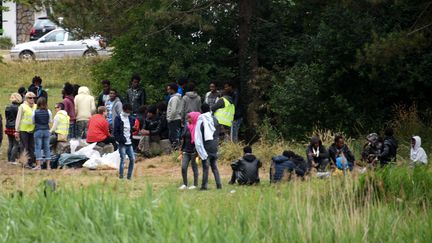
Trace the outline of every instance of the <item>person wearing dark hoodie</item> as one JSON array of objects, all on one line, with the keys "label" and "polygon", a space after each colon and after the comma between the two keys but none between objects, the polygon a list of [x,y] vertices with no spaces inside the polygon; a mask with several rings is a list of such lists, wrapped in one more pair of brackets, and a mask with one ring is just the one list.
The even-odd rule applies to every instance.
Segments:
[{"label": "person wearing dark hoodie", "polygon": [[29,92],[33,92],[36,96],[36,98],[35,103],[36,103],[38,98],[43,97],[45,98],[48,103],[48,96],[47,92],[43,89],[42,84],[42,80],[40,76],[34,76],[32,80],[32,84],[29,86],[28,91]]},{"label": "person wearing dark hoodie", "polygon": [[379,159],[381,166],[384,166],[388,164],[393,161],[396,162],[396,159],[398,144],[397,140],[394,137],[394,133],[393,129],[389,127],[390,128],[386,128],[384,134],[385,136],[383,144],[383,148],[381,153],[379,157]]},{"label": "person wearing dark hoodie", "polygon": [[237,161],[232,163],[231,167],[233,171],[231,179],[229,184],[233,184],[237,181],[241,185],[251,185],[260,183],[259,172],[259,168],[261,168],[262,164],[256,157],[256,156],[252,154],[252,149],[249,145],[243,148],[244,156]]},{"label": "person wearing dark hoodie", "polygon": [[[197,188],[198,184],[198,175],[199,177],[198,166],[196,160],[197,156],[195,146],[195,130],[197,123],[198,118],[201,114],[198,112],[192,112],[187,115],[188,124],[182,135],[182,164],[181,168],[183,183],[184,184],[178,188],[181,190],[183,190],[187,188],[191,190]],[[194,176],[193,185],[188,188],[187,169],[191,163]]]},{"label": "person wearing dark hoodie", "polygon": [[107,119],[109,123],[110,127],[111,132],[115,125],[115,118],[121,113],[123,109],[123,105],[119,97],[118,98],[118,94],[117,90],[113,89],[110,90],[109,98],[106,102],[105,107],[107,108],[108,114]]},{"label": "person wearing dark hoodie", "polygon": [[221,134],[223,134],[225,140],[230,139],[230,132],[232,124],[234,119],[235,111],[235,106],[233,102],[233,87],[232,82],[228,81],[224,84],[223,96],[211,107],[211,110],[218,121],[220,125]]},{"label": "person wearing dark hoodie", "polygon": [[120,155],[119,178],[123,180],[125,158],[127,154],[129,161],[127,176],[127,180],[131,180],[133,169],[134,167],[135,157],[132,144],[132,138],[134,122],[134,119],[130,116],[132,111],[132,106],[129,104],[125,104],[122,108],[122,112],[115,117],[114,134],[115,139],[118,144],[118,148]]},{"label": "person wearing dark hoodie", "polygon": [[15,137],[15,127],[16,119],[19,107],[22,102],[22,98],[20,94],[18,93],[13,93],[10,97],[11,104],[8,105],[5,110],[5,116],[6,122],[5,129],[5,133],[8,137],[9,145],[7,152],[7,156],[9,164],[10,163],[15,163],[17,158],[18,158],[19,152],[19,143]]},{"label": "person wearing dark hoodie", "polygon": [[308,164],[304,159],[304,158],[296,154],[292,151],[284,151],[282,155],[272,157],[272,164],[270,170],[270,182],[273,183],[278,182],[282,180],[286,172],[294,172],[297,176],[302,178],[309,172],[310,168]]},{"label": "person wearing dark hoodie", "polygon": [[313,136],[310,143],[307,147],[306,151],[307,161],[310,167],[312,168],[312,167],[316,168],[319,172],[325,172],[329,163],[329,154],[327,150],[323,144],[322,146],[322,142],[319,137],[315,136]]},{"label": "person wearing dark hoodie", "polygon": [[128,103],[132,105],[132,114],[134,115],[138,114],[139,110],[141,106],[145,105],[146,101],[146,94],[145,90],[141,87],[140,88],[141,77],[138,75],[133,75],[131,79],[131,85],[126,94],[126,102],[124,103]]},{"label": "person wearing dark hoodie", "polygon": [[338,169],[343,170],[349,169],[351,171],[353,170],[354,162],[355,162],[355,158],[353,154],[345,143],[343,136],[339,135],[335,136],[334,142],[329,148],[329,155],[331,159]]},{"label": "person wearing dark hoodie", "polygon": [[76,118],[74,98],[73,93],[74,93],[74,89],[73,85],[68,82],[64,84],[63,92],[64,96],[63,102],[65,109],[65,110],[70,118],[69,134],[69,138],[76,138]]},{"label": "person wearing dark hoodie", "polygon": [[169,138],[173,149],[178,149],[181,132],[182,122],[182,108],[183,108],[181,95],[177,92],[178,88],[177,84],[173,83],[167,85],[167,91],[171,97],[168,103],[167,110],[167,118],[169,133]]},{"label": "person wearing dark hoodie", "polygon": [[187,91],[183,97],[182,98],[182,106],[183,104],[182,113],[182,118],[185,123],[185,128],[187,125],[187,115],[191,112],[201,112],[201,104],[202,106],[201,98],[194,89],[195,89],[195,84],[191,81],[186,87],[186,91]]},{"label": "person wearing dark hoodie", "polygon": [[101,82],[102,86],[102,92],[99,94],[97,102],[97,107],[104,106],[105,106],[106,102],[109,100],[109,96],[111,88],[111,84],[109,80],[104,80]]}]

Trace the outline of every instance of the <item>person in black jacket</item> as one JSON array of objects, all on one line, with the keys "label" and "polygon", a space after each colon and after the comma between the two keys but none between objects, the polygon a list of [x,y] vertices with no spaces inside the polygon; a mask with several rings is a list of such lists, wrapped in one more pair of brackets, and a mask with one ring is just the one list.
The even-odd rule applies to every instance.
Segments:
[{"label": "person in black jacket", "polygon": [[132,105],[132,114],[135,115],[139,112],[139,108],[145,104],[146,102],[146,94],[145,90],[141,87],[140,88],[141,77],[138,75],[133,75],[131,79],[131,85],[129,89],[127,90],[126,99],[125,103],[128,103]]},{"label": "person in black jacket", "polygon": [[19,106],[22,102],[22,98],[20,94],[18,93],[13,93],[10,98],[11,104],[6,107],[5,112],[6,125],[5,126],[5,133],[8,137],[8,140],[9,144],[7,152],[8,162],[12,163],[16,163],[15,162],[18,157],[19,153],[19,143],[15,137],[15,124]]},{"label": "person in black jacket", "polygon": [[284,177],[285,173],[288,172],[292,173],[293,172],[299,177],[303,178],[309,172],[310,168],[308,162],[307,164],[304,158],[296,154],[292,151],[284,151],[282,155],[272,157],[272,164],[270,170],[270,182],[273,183],[281,181]]},{"label": "person in black jacket", "polygon": [[392,128],[387,128],[384,134],[385,136],[383,144],[383,148],[381,153],[379,157],[379,159],[381,166],[385,166],[386,165],[392,161],[396,162],[396,159],[398,144],[397,140],[394,137],[394,132]]},{"label": "person in black jacket", "polygon": [[336,167],[341,170],[349,169],[351,171],[353,170],[354,162],[355,162],[355,158],[353,154],[348,147],[344,142],[344,137],[340,135],[336,135],[338,136],[335,136],[334,142],[329,148],[329,155]]},{"label": "person in black jacket", "polygon": [[130,104],[125,104],[121,113],[115,117],[114,130],[114,137],[116,141],[119,145],[118,147],[120,155],[120,159],[119,178],[123,180],[124,167],[124,163],[126,155],[129,157],[129,164],[128,168],[127,179],[131,179],[134,166],[135,158],[132,143],[132,136],[134,124],[134,120],[130,116],[132,108]]},{"label": "person in black jacket", "polygon": [[329,154],[326,148],[322,145],[322,141],[317,136],[313,136],[310,143],[307,147],[306,151],[307,161],[310,167],[314,167],[320,172],[325,172],[329,163]]},{"label": "person in black jacket", "polygon": [[261,168],[262,164],[252,153],[252,149],[249,145],[243,148],[244,156],[237,161],[232,163],[231,167],[233,170],[232,176],[229,184],[233,184],[237,181],[241,185],[251,185],[260,183],[259,172],[259,168]]},{"label": "person in black jacket", "polygon": [[34,76],[32,80],[32,84],[29,86],[28,91],[28,92],[32,92],[36,95],[36,99],[35,101],[37,104],[37,99],[41,97],[43,97],[47,100],[46,101],[48,105],[48,95],[46,91],[44,90],[43,89],[42,84],[42,80],[40,76]]}]

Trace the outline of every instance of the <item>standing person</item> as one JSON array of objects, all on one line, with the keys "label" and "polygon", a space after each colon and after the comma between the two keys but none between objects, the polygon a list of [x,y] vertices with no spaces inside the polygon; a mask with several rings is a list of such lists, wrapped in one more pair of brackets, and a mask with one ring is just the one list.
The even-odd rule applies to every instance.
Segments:
[{"label": "standing person", "polygon": [[32,92],[27,92],[25,96],[25,101],[19,106],[16,119],[15,126],[15,136],[18,141],[20,141],[20,144],[22,151],[28,153],[29,159],[27,166],[31,167],[35,161],[34,146],[34,132],[35,126],[32,119],[33,111],[36,110],[37,106],[34,101],[36,100],[36,95]]},{"label": "standing person", "polygon": [[178,82],[177,91],[177,93],[181,95],[181,96],[185,95],[185,90],[187,83],[188,83],[186,78],[180,78]]},{"label": "standing person", "polygon": [[240,100],[240,96],[239,91],[237,88],[233,89],[232,85],[231,88],[233,90],[232,94],[233,102],[235,108],[234,119],[232,123],[230,134],[232,143],[237,143],[238,141],[238,135],[240,128],[241,125],[243,121],[242,110],[243,112],[242,106]]},{"label": "standing person", "polygon": [[96,109],[94,97],[90,93],[89,87],[83,86],[78,89],[78,95],[74,98],[74,102],[76,115],[76,129],[78,137],[81,138],[86,139],[87,134],[88,130],[88,122],[91,116],[95,113]]},{"label": "standing person", "polygon": [[195,90],[195,84],[191,81],[186,87],[187,92],[185,94],[182,98],[182,106],[183,104],[182,113],[182,118],[184,122],[185,128],[187,125],[187,115],[191,112],[201,112],[201,104],[202,106],[201,98],[197,93]]},{"label": "standing person", "polygon": [[200,158],[202,159],[203,173],[202,185],[200,190],[208,190],[208,181],[209,163],[215,178],[216,184],[217,189],[222,189],[221,181],[217,165],[217,158],[219,138],[219,125],[217,119],[210,113],[210,108],[207,104],[203,104],[201,108],[203,113],[198,118],[195,130],[195,137],[194,141],[196,150]]},{"label": "standing person", "polygon": [[41,170],[41,164],[44,159],[42,155],[42,150],[45,157],[47,168],[49,170],[51,169],[50,164],[51,155],[50,150],[50,138],[49,125],[52,121],[52,113],[47,107],[46,99],[42,97],[37,100],[37,109],[33,111],[32,119],[35,126],[34,138],[35,142],[35,146],[36,166],[34,170]]},{"label": "standing person", "polygon": [[182,99],[181,94],[177,93],[178,87],[175,83],[167,84],[167,91],[170,95],[170,99],[168,103],[167,110],[167,117],[169,133],[169,137],[171,144],[174,149],[177,149],[179,145],[179,139],[181,134],[181,128],[182,124],[181,123],[182,103]]},{"label": "standing person", "polygon": [[417,165],[425,165],[428,163],[427,158],[428,160],[427,155],[425,151],[421,146],[421,138],[418,136],[413,136],[411,139],[410,159],[411,161],[410,165],[411,167],[415,167]]},{"label": "standing person", "polygon": [[329,154],[327,150],[323,144],[322,146],[322,142],[319,137],[315,136],[313,136],[310,143],[307,147],[306,151],[307,161],[310,168],[314,167],[320,172],[325,172],[329,163]]},{"label": "standing person", "polygon": [[129,89],[127,91],[126,98],[126,102],[124,103],[128,103],[132,105],[132,114],[134,115],[138,114],[139,110],[141,106],[145,105],[146,101],[146,94],[145,90],[141,87],[140,88],[141,77],[138,75],[133,75],[131,79],[131,85]]},{"label": "standing person", "polygon": [[119,145],[120,160],[119,177],[121,179],[123,178],[124,170],[124,165],[126,154],[129,159],[129,164],[128,168],[127,179],[129,180],[131,179],[134,166],[135,157],[132,144],[132,135],[133,131],[134,121],[130,115],[132,111],[132,106],[129,104],[125,104],[121,113],[115,117],[114,130],[114,136],[116,141]]},{"label": "standing person", "polygon": [[232,82],[228,81],[224,83],[224,89],[222,98],[219,99],[211,108],[221,127],[221,131],[224,137],[224,141],[230,139],[230,134],[231,128],[234,118],[236,108],[235,107],[233,99],[233,87]]},{"label": "standing person", "polygon": [[182,137],[182,164],[181,169],[182,173],[183,185],[178,189],[182,190],[186,189],[188,185],[187,172],[190,163],[192,164],[192,168],[194,176],[194,182],[193,186],[190,186],[189,189],[193,189],[197,188],[198,184],[198,175],[199,177],[198,166],[196,160],[197,156],[195,148],[195,130],[197,123],[198,117],[200,116],[200,112],[190,112],[187,117],[188,122],[187,129],[184,130]]},{"label": "standing person", "polygon": [[68,82],[64,84],[63,92],[64,96],[63,102],[65,109],[65,110],[70,118],[69,133],[69,138],[72,139],[77,138],[76,129],[76,116],[74,100],[73,92],[74,94],[74,89],[73,85]]},{"label": "standing person", "polygon": [[53,120],[53,124],[50,130],[50,145],[56,146],[57,142],[66,142],[68,141],[68,137],[70,122],[70,118],[65,110],[64,105],[63,103],[57,103],[55,106],[56,115],[55,115]]},{"label": "standing person", "polygon": [[17,92],[21,95],[23,101],[25,98],[25,94],[27,93],[27,89],[26,91],[25,87],[21,86],[18,90]]},{"label": "standing person", "polygon": [[32,92],[35,94],[36,98],[35,103],[36,103],[38,98],[43,97],[45,98],[48,103],[48,95],[46,91],[44,90],[43,89],[42,84],[42,80],[40,76],[34,76],[32,80],[32,84],[29,86],[28,91],[28,92]]},{"label": "standing person", "polygon": [[111,84],[109,80],[104,80],[101,82],[102,86],[102,92],[99,94],[98,99],[97,107],[104,106],[105,106],[106,102],[109,100],[109,96],[111,88]]},{"label": "standing person", "polygon": [[16,159],[18,158],[19,148],[19,144],[16,138],[15,137],[15,129],[16,119],[19,107],[22,102],[22,98],[20,94],[18,93],[13,93],[10,97],[11,104],[8,105],[5,110],[5,116],[6,122],[5,129],[5,133],[8,137],[8,140],[9,144],[7,154],[9,164],[10,163],[15,163]]},{"label": "standing person", "polygon": [[396,162],[396,159],[398,144],[397,140],[394,137],[394,133],[393,129],[389,127],[390,128],[386,128],[384,134],[385,136],[383,144],[383,149],[379,157],[380,162],[381,166],[384,166],[391,162]]},{"label": "standing person", "polygon": [[206,93],[204,103],[208,104],[211,107],[215,104],[219,97],[219,93],[217,89],[216,82],[213,81],[209,83],[209,91]]},{"label": "standing person", "polygon": [[107,110],[105,106],[101,106],[97,108],[97,114],[94,115],[90,118],[88,128],[88,132],[86,142],[89,143],[98,143],[100,142],[106,144],[112,144],[115,150],[117,150],[117,144],[114,139],[111,135],[109,131],[109,124],[107,120],[107,116],[108,114]]},{"label": "standing person", "polygon": [[115,118],[116,117],[122,112],[123,106],[121,101],[119,97],[118,98],[118,94],[117,90],[113,89],[111,89],[109,94],[109,98],[106,102],[105,107],[106,107],[108,112],[108,116],[107,118],[110,126],[110,130],[112,130],[114,128]]},{"label": "standing person", "polygon": [[339,135],[338,135],[336,136],[335,137],[334,142],[329,148],[329,156],[338,169],[345,171],[347,168],[351,171],[352,171],[354,166],[355,158],[353,154],[346,144],[345,144],[343,136]]},{"label": "standing person", "polygon": [[157,114],[159,118],[159,122],[158,133],[160,137],[161,140],[169,139],[169,133],[167,117],[167,104],[164,102],[160,102],[156,104],[157,108]]},{"label": "standing person", "polygon": [[259,172],[259,168],[261,168],[262,164],[256,157],[256,156],[252,154],[252,148],[249,146],[243,147],[244,155],[242,158],[235,162],[231,164],[233,171],[231,179],[229,184],[233,184],[237,181],[241,185],[251,185],[260,183]]}]

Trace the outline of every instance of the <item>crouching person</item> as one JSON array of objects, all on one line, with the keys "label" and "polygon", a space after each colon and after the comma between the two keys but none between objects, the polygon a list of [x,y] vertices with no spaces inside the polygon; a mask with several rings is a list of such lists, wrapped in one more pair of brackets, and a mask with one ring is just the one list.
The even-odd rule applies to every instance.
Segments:
[{"label": "crouching person", "polygon": [[425,165],[428,163],[427,159],[428,161],[427,155],[425,151],[421,146],[421,139],[419,136],[415,136],[411,138],[410,161],[411,159],[410,167],[415,167],[421,165]]},{"label": "crouching person", "polygon": [[233,170],[232,176],[229,184],[233,184],[237,181],[241,185],[251,185],[260,183],[259,174],[259,168],[261,168],[262,164],[252,153],[252,149],[249,145],[243,148],[244,156],[237,161],[232,163],[231,166]]},{"label": "crouching person", "polygon": [[134,166],[135,158],[132,143],[132,136],[134,124],[134,120],[130,115],[132,111],[132,106],[129,104],[125,104],[121,113],[115,117],[114,124],[114,135],[115,139],[118,144],[118,148],[120,155],[120,159],[119,178],[122,179],[124,172],[124,165],[126,154],[129,159],[129,164],[128,168],[127,179],[131,179]]},{"label": "crouching person", "polygon": [[56,103],[55,108],[56,114],[53,121],[53,124],[50,130],[50,144],[54,149],[56,146],[58,141],[59,142],[66,142],[68,141],[69,127],[70,118],[65,110],[64,105],[63,103]]},{"label": "crouching person", "polygon": [[335,136],[334,142],[329,148],[329,155],[335,165],[336,165],[337,169],[341,170],[345,172],[348,168],[351,172],[352,171],[354,166],[355,158],[353,154],[345,143],[344,140],[343,136],[339,135]]},{"label": "crouching person", "polygon": [[281,181],[285,177],[287,177],[289,181],[290,177],[286,172],[290,173],[294,172],[297,176],[303,178],[307,174],[310,169],[304,158],[298,155],[291,151],[284,151],[282,155],[276,156],[272,158],[272,164],[270,170],[270,182],[273,183]]},{"label": "crouching person", "polygon": [[319,137],[315,136],[313,136],[310,143],[307,147],[306,151],[307,161],[310,167],[312,168],[312,167],[316,168],[319,172],[325,172],[329,163],[329,154],[326,148],[322,144],[322,142]]}]

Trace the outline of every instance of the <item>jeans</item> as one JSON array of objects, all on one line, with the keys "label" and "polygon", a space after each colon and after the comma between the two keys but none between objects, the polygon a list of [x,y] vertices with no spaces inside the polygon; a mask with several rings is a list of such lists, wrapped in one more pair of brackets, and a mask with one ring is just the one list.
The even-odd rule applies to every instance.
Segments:
[{"label": "jeans", "polygon": [[120,159],[119,178],[123,178],[124,170],[124,164],[126,156],[126,154],[129,158],[129,164],[128,168],[127,179],[131,179],[134,166],[135,157],[133,149],[132,144],[127,145],[123,144],[120,144],[119,147]]},{"label": "jeans", "polygon": [[169,138],[170,141],[173,148],[176,149],[178,148],[179,144],[181,128],[181,120],[176,120],[168,122]]},{"label": "jeans", "polygon": [[74,123],[70,123],[69,128],[69,130],[68,139],[72,139],[77,138],[76,133],[76,124]]},{"label": "jeans", "polygon": [[7,152],[8,161],[10,162],[14,162],[18,158],[19,152],[19,144],[14,135],[8,135],[8,140],[9,144]]},{"label": "jeans", "polygon": [[36,160],[39,161],[43,160],[42,154],[42,150],[43,150],[45,158],[45,160],[49,160],[51,159],[50,146],[50,134],[49,130],[38,130],[34,132],[35,148],[35,152]]},{"label": "jeans", "polygon": [[203,177],[202,184],[201,188],[206,189],[207,189],[208,185],[208,181],[209,165],[210,164],[216,182],[217,188],[221,188],[222,186],[220,177],[217,165],[217,157],[210,155],[209,156],[206,160],[204,160],[202,161],[203,171]]},{"label": "jeans", "polygon": [[25,132],[20,132],[20,142],[21,150],[22,152],[26,152],[29,157],[28,164],[30,167],[35,161],[35,153],[34,155],[35,148],[34,135],[33,133]]},{"label": "jeans", "polygon": [[238,119],[233,121],[231,128],[231,139],[233,143],[237,143],[238,141],[238,135],[243,118],[238,118]]},{"label": "jeans", "polygon": [[76,124],[76,136],[78,136],[78,138],[86,139],[87,134],[88,130],[88,121],[82,120],[84,121],[77,121]]},{"label": "jeans", "polygon": [[198,175],[199,177],[198,167],[196,161],[196,157],[197,159],[196,153],[189,153],[183,152],[182,164],[181,168],[182,172],[183,184],[187,186],[188,185],[187,172],[190,161],[191,163],[194,176],[194,186],[198,186]]}]

